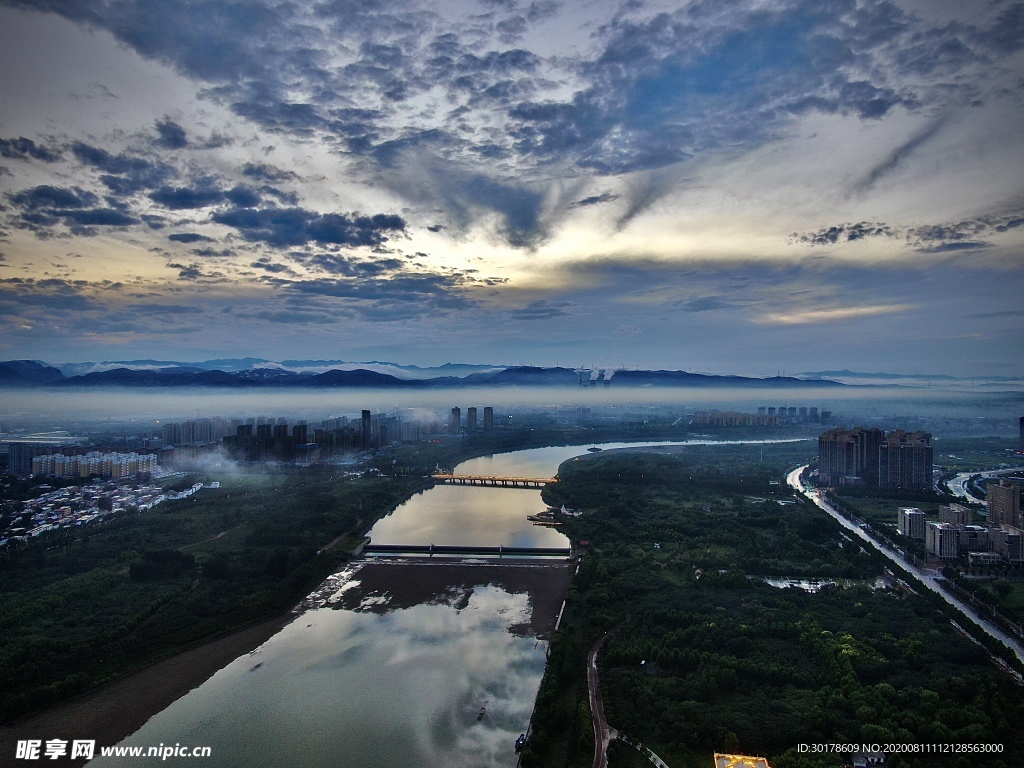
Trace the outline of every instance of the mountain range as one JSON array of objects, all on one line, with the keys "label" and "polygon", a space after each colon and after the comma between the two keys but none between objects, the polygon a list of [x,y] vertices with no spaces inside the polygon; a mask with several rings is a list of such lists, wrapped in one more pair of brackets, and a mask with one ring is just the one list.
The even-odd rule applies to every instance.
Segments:
[{"label": "mountain range", "polygon": [[188,362],[145,360],[50,365],[42,361],[18,360],[0,362],[0,387],[130,387],[313,388],[427,388],[481,386],[529,386],[552,387],[588,386],[629,387],[678,387],[785,388],[844,386],[838,382],[825,379],[808,380],[783,376],[764,378],[710,375],[668,370],[575,369],[562,367],[498,366],[451,364],[430,368],[407,366],[386,362],[355,363],[342,361],[292,360],[277,362],[254,358]]}]

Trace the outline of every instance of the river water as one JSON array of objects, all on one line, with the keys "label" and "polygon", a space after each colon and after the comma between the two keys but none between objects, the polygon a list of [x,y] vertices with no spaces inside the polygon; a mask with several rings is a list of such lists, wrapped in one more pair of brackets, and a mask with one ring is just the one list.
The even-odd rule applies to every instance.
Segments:
[{"label": "river water", "polygon": [[[211,757],[201,761],[208,768],[363,766],[515,766],[514,740],[527,726],[545,665],[546,641],[514,629],[529,623],[530,606],[527,597],[492,585],[474,587],[469,595],[387,611],[345,610],[332,607],[340,592],[354,585],[351,567],[327,581],[306,603],[307,609],[260,648],[236,660],[153,718],[120,744],[127,746],[211,746]],[[374,526],[370,533],[373,543],[544,546],[568,546],[566,538],[556,530],[530,524],[525,517],[545,509],[538,490],[438,486],[408,500]],[[475,459],[457,466],[456,473],[549,477],[562,461],[585,452],[585,446],[543,448]],[[126,765],[124,757],[92,760],[95,766]],[[615,443],[605,449],[642,444]],[[188,762],[187,758],[170,758],[168,762]]]}]

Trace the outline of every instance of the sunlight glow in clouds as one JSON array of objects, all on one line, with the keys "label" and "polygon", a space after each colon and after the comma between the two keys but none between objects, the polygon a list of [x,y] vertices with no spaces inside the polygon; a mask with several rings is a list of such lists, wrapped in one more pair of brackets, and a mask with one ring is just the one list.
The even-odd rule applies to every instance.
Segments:
[{"label": "sunlight glow in clouds", "polygon": [[[529,361],[537,365],[630,352],[631,364],[668,368],[695,359],[736,373],[774,370],[781,355],[790,369],[843,368],[854,358],[877,369],[999,374],[1024,373],[1020,296],[1024,285],[1024,5],[1011,2],[934,4],[872,0],[588,3],[585,7],[555,0],[418,0],[269,2],[0,0],[0,315],[0,357],[42,359],[260,357],[390,358],[405,363]],[[863,323],[894,313],[901,317],[866,342]]]},{"label": "sunlight glow in clouds", "polygon": [[808,310],[785,313],[773,313],[765,316],[761,322],[788,325],[794,325],[826,322],[853,318],[900,313],[915,308],[915,305],[892,305],[849,307],[817,310]]}]

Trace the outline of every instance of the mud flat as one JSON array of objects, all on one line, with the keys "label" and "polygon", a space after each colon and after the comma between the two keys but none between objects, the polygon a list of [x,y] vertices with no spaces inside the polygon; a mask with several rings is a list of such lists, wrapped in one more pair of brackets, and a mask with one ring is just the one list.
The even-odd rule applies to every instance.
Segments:
[{"label": "mud flat", "polygon": [[324,607],[381,613],[427,603],[443,603],[459,608],[465,607],[474,588],[489,585],[497,586],[512,594],[527,594],[531,609],[529,621],[511,628],[517,634],[547,639],[553,631],[559,610],[567,592],[574,571],[569,563],[532,560],[477,561],[453,560],[438,558],[375,558],[358,562],[345,570],[335,584],[330,583],[306,600],[309,607]]}]

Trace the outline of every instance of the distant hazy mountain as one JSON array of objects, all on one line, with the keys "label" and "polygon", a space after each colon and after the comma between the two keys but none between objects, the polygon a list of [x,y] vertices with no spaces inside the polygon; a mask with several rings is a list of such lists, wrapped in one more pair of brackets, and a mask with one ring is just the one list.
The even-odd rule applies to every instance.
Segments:
[{"label": "distant hazy mountain", "polygon": [[30,387],[43,386],[66,387],[211,387],[234,388],[283,387],[347,388],[432,388],[478,386],[501,387],[517,386],[550,387],[592,386],[625,387],[723,387],[784,388],[843,385],[826,379],[807,380],[788,377],[755,378],[738,376],[715,376],[678,371],[606,370],[591,371],[557,367],[548,368],[528,366],[500,367],[451,363],[431,368],[404,366],[387,362],[351,363],[340,361],[306,360],[268,361],[257,357],[193,362],[146,360],[50,365],[37,361],[10,361],[0,364],[0,386]]},{"label": "distant hazy mountain", "polygon": [[51,383],[63,378],[62,372],[58,369],[40,361],[24,360],[13,360],[0,363],[0,384],[21,386]]},{"label": "distant hazy mountain", "polygon": [[919,373],[905,374],[881,372],[856,372],[848,369],[806,372],[797,375],[804,377],[870,381],[872,380],[898,382],[975,382],[979,381],[992,382],[1018,382],[1023,379],[1019,376],[994,376],[980,375],[972,377],[960,377],[943,374],[929,374]]}]

